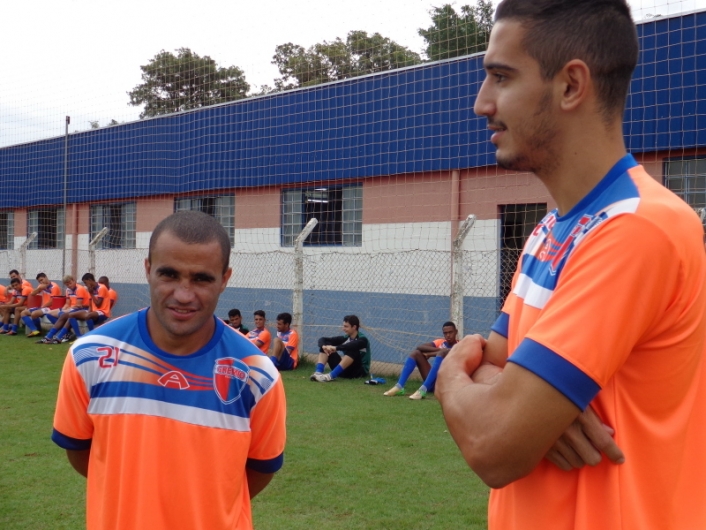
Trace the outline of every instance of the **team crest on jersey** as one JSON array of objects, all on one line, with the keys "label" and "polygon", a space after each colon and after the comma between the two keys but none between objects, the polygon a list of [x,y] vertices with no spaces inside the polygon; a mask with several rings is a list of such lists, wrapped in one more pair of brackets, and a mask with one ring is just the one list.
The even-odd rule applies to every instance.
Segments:
[{"label": "team crest on jersey", "polygon": [[243,389],[244,389],[249,377],[249,367],[241,361],[232,357],[228,357],[215,360],[213,376],[214,389],[220,400],[225,404],[229,404],[239,399]]}]

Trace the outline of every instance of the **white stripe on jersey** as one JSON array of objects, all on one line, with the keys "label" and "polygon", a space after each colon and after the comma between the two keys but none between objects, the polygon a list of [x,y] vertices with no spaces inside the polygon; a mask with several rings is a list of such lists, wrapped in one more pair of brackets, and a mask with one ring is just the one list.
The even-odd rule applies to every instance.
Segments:
[{"label": "white stripe on jersey", "polygon": [[546,304],[549,300],[553,293],[553,291],[537,284],[528,276],[524,274],[520,274],[517,282],[513,291],[515,295],[524,300],[524,304],[533,307],[540,309],[543,309]]}]

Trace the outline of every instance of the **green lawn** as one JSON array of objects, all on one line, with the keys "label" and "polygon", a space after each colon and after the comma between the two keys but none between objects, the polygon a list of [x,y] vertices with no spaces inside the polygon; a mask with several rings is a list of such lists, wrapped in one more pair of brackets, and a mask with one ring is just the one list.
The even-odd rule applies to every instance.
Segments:
[{"label": "green lawn", "polygon": [[[270,485],[253,503],[254,519],[257,530],[321,527],[328,529],[485,529],[488,490],[466,466],[445,427],[438,403],[432,398],[420,402],[381,396],[386,387],[364,385],[361,381],[339,381],[325,385],[308,381],[311,365],[283,375],[288,401],[288,439],[284,466]],[[4,529],[84,529],[84,480],[71,469],[62,451],[49,440],[59,374],[67,347],[36,345],[31,340],[21,337],[0,337],[0,527]]]}]

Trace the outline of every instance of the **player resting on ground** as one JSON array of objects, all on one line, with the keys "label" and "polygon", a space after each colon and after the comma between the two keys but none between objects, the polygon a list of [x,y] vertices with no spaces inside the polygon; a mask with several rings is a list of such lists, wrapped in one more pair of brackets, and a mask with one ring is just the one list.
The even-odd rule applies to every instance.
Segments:
[{"label": "player resting on ground", "polygon": [[[455,323],[448,321],[443,324],[442,329],[443,338],[419,345],[409,356],[406,360],[397,383],[390,389],[384,392],[384,396],[401,396],[405,394],[404,386],[416,367],[419,371],[424,384],[408,398],[412,400],[420,400],[426,397],[427,392],[434,392],[438,372],[442,362],[452,347],[456,344],[458,332]],[[429,358],[434,358],[433,364],[429,363]]]},{"label": "player resting on ground", "polygon": [[487,118],[499,166],[510,170],[535,173],[559,206],[546,216],[527,239],[508,297],[487,341],[478,336],[466,336],[447,356],[440,369],[436,392],[451,434],[469,465],[492,489],[489,502],[488,529],[553,529],[650,530],[706,528],[706,363],[703,356],[706,333],[706,262],[701,221],[689,206],[645,172],[625,150],[622,120],[626,97],[638,56],[638,41],[629,6],[624,0],[505,0],[498,5],[484,62],[486,75],[475,103],[476,114]]},{"label": "player resting on ground", "polygon": [[61,376],[52,440],[64,449],[74,470],[87,477],[86,529],[169,529],[248,530],[253,527],[250,500],[265,488],[282,465],[285,440],[286,408],[283,384],[271,361],[245,338],[213,315],[232,272],[229,262],[231,248],[227,231],[213,218],[198,211],[179,211],[160,222],[152,233],[145,270],[150,293],[150,307],[108,322],[71,345]]},{"label": "player resting on ground", "polygon": [[271,335],[269,331],[266,327],[266,313],[262,310],[256,310],[254,313],[255,328],[247,333],[247,338],[265,354],[268,355],[271,343]]},{"label": "player resting on ground", "polygon": [[[356,315],[348,315],[343,318],[342,329],[345,335],[332,337],[323,337],[318,340],[319,352],[315,371],[310,377],[310,381],[325,382],[331,382],[339,377],[351,379],[369,376],[371,357],[371,352],[369,340],[360,330],[360,321]],[[326,364],[328,364],[331,371],[327,374],[323,374]]]},{"label": "player resting on ground", "polygon": [[277,335],[273,340],[271,360],[277,369],[281,371],[293,370],[297,367],[299,356],[299,337],[296,330],[291,329],[292,315],[285,312],[277,315],[276,319]]},{"label": "player resting on ground", "polygon": [[242,324],[242,316],[240,310],[235,308],[229,310],[228,315],[228,319],[227,323],[234,329],[238,331],[245,336],[247,336],[250,330],[246,326]]}]

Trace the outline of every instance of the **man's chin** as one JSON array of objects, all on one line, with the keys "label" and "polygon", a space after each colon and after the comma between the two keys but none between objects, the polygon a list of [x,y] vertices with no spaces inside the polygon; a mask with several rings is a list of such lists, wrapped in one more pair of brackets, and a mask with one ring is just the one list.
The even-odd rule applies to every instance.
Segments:
[{"label": "man's chin", "polygon": [[505,155],[500,151],[496,151],[496,161],[498,166],[506,170],[522,172],[528,171],[532,171],[530,166],[529,161],[526,157],[520,156]]}]

